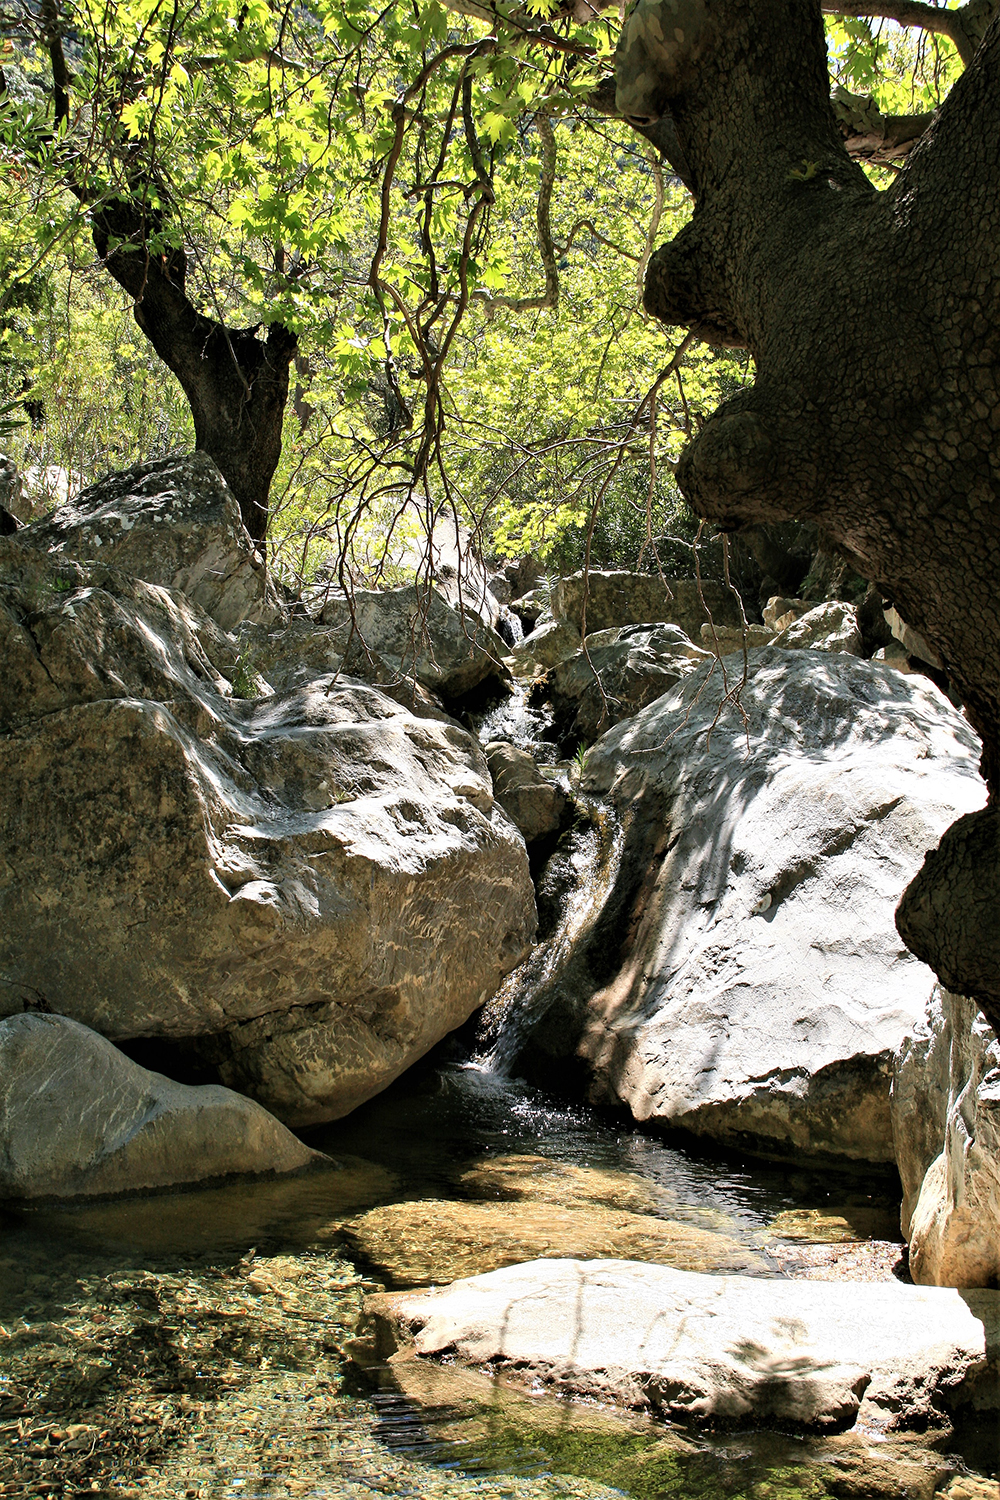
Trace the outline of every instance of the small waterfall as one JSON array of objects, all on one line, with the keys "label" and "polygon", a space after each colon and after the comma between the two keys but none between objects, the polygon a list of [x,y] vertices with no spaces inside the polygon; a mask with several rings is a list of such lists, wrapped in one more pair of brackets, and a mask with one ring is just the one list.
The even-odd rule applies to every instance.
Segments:
[{"label": "small waterfall", "polygon": [[587,821],[565,835],[540,876],[537,887],[541,939],[528,959],[510,975],[482,1013],[476,1067],[508,1077],[532,1032],[543,1023],[555,1006],[566,1013],[567,1031],[572,1032],[572,1016],[581,1014],[588,998],[586,939],[602,912],[617,877],[623,844],[622,831],[604,803],[577,796],[577,804]]},{"label": "small waterfall", "polygon": [[480,742],[484,745],[492,740],[504,740],[529,753],[538,764],[547,765],[555,764],[559,757],[558,747],[551,736],[553,732],[553,718],[544,710],[529,707],[525,693],[520,683],[514,682],[511,695],[481,714],[470,715]]}]

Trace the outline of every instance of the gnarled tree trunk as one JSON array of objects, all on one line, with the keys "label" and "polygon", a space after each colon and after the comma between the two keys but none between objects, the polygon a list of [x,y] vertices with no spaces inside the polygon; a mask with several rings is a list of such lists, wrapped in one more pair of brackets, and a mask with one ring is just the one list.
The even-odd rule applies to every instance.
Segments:
[{"label": "gnarled tree trunk", "polygon": [[689,225],[650,261],[645,306],[665,322],[692,328],[710,342],[748,347],[757,362],[757,382],[721,408],[686,449],[677,474],[696,511],[730,529],[792,518],[816,522],[938,650],[981,738],[991,806],[954,827],[904,896],[897,921],[904,939],[955,990],[975,995],[994,1027],[1000,1028],[1000,631],[1000,22],[994,21],[969,67],[890,189],[877,193],[844,148],[832,110],[820,0],[644,0],[634,14],[620,54],[619,109],[636,124],[671,117],[697,203]]},{"label": "gnarled tree trunk", "polygon": [[134,300],[134,316],[139,327],[180,382],[192,409],[197,446],[214,459],[238,501],[245,526],[263,554],[267,528],[269,487],[280,457],[283,416],[288,397],[290,364],[298,347],[296,336],[280,324],[271,324],[263,338],[258,328],[232,329],[199,313],[186,295],[186,257],[181,249],[157,257],[148,251],[143,220],[133,204],[119,203],[100,208],[94,215],[94,243],[109,272]]}]

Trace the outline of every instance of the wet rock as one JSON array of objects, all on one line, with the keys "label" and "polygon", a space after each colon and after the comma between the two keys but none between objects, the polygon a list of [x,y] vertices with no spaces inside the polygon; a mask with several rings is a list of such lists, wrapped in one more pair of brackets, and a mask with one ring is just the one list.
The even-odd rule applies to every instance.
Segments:
[{"label": "wet rock", "polygon": [[564,1208],[547,1201],[467,1202],[425,1200],[377,1207],[343,1227],[348,1240],[365,1259],[398,1286],[433,1284],[481,1273],[543,1255],[563,1258],[614,1256],[702,1271],[765,1269],[762,1259],[730,1237],[668,1220],[601,1207]]},{"label": "wet rock", "polygon": [[661,1199],[650,1183],[626,1172],[580,1166],[535,1155],[516,1154],[507,1156],[488,1157],[464,1170],[457,1178],[458,1185],[469,1195],[478,1198],[555,1203],[565,1208],[587,1208],[596,1205],[637,1213],[656,1214]]},{"label": "wet rock", "polygon": [[833,601],[816,606],[784,626],[773,638],[773,644],[784,649],[808,649],[861,656],[863,648],[861,632],[858,626],[855,606],[839,601]]},{"label": "wet rock", "polygon": [[277,598],[240,517],[239,506],[212,460],[201,451],[139,465],[101,480],[41,520],[28,525],[19,539],[25,544],[56,554],[60,559],[103,562],[150,583],[181,590],[227,631],[244,620],[271,621],[281,614]]},{"label": "wet rock", "polygon": [[846,1205],[841,1207],[787,1210],[777,1215],[768,1226],[767,1233],[779,1238],[817,1244],[849,1244],[875,1239],[893,1240],[897,1230],[896,1215],[889,1210],[865,1205]]},{"label": "wet rock", "polygon": [[559,664],[580,650],[582,642],[578,629],[561,622],[551,621],[539,625],[511,650],[512,670],[518,678],[532,677]]},{"label": "wet rock", "polygon": [[[587,577],[586,630],[588,634],[629,624],[672,623],[679,626],[690,639],[698,641],[702,624],[711,618],[717,625],[737,627],[741,624],[739,603],[731,592],[720,584],[705,581],[700,589],[695,579],[661,580],[658,576],[617,571],[591,571]],[[584,593],[584,574],[580,572],[555,581],[551,590],[551,610],[555,619],[571,625],[578,630],[582,628]]]},{"label": "wet rock", "polygon": [[228,696],[218,663],[235,647],[187,601],[109,570],[89,570],[22,546],[17,538],[0,547],[5,665],[0,701],[8,732],[0,736],[0,1015],[44,1007],[71,1016],[113,1039],[142,1036],[191,1038],[210,1051],[224,1082],[256,1097],[288,1123],[337,1118],[376,1093],[490,997],[529,945],[536,921],[524,842],[494,801],[486,762],[473,738],[454,724],[419,719],[367,684],[326,676],[289,693],[245,702]]},{"label": "wet rock", "polygon": [[306,1147],[261,1106],[219,1085],[185,1086],[139,1066],[94,1031],[61,1015],[23,1014],[0,1021],[0,1199],[20,1200],[116,1194],[162,1188],[238,1174],[285,1173],[332,1162]]},{"label": "wet rock", "polygon": [[771,649],[753,652],[740,706],[722,703],[717,669],[699,668],[667,695],[603,736],[588,754],[580,784],[583,795],[603,800],[621,829],[581,898],[591,902],[586,918],[570,907],[572,930],[554,935],[549,973],[535,983],[535,1029],[525,1048],[535,1077],[571,1061],[588,1066],[594,1099],[626,1103],[639,1120],[675,1125],[731,1144],[880,1161],[894,1160],[888,1096],[893,1053],[922,1011],[932,976],[904,947],[892,922],[896,902],[924,854],[957,815],[984,801],[976,741],[963,719],[931,684],[846,655]]},{"label": "wet rock", "polygon": [[1000,1043],[972,1001],[935,986],[925,1014],[899,1048],[895,1061],[892,1097],[892,1116],[897,1159],[904,1190],[901,1225],[910,1246],[910,1268],[914,1281],[927,1286],[984,1287],[1000,1285]]},{"label": "wet rock", "polygon": [[587,655],[580,649],[569,659],[557,665],[550,678],[552,698],[558,712],[570,727],[568,732],[591,744],[604,730],[639,711],[674,686],[687,673],[707,656],[676,625],[659,625],[631,625],[587,636]]},{"label": "wet rock", "polygon": [[528,842],[558,829],[564,815],[567,799],[561,789],[543,776],[529,754],[504,741],[492,741],[485,746],[485,753],[497,800]]},{"label": "wet rock", "polygon": [[468,607],[464,614],[447,602],[438,590],[409,586],[383,591],[356,591],[351,598],[329,598],[322,611],[322,624],[333,627],[338,641],[343,641],[345,650],[374,653],[399,679],[415,678],[422,686],[447,698],[459,698],[492,677],[502,681],[508,677],[501,660],[508,648],[498,635],[476,618]]},{"label": "wet rock", "polygon": [[836,1433],[858,1426],[877,1432],[917,1426],[946,1427],[954,1410],[976,1406],[983,1421],[996,1420],[1000,1401],[996,1360],[1000,1330],[1000,1293],[966,1293],[893,1284],[826,1284],[706,1275],[616,1260],[559,1260],[546,1258],[480,1275],[434,1291],[384,1294],[367,1299],[367,1317],[375,1323],[383,1354],[410,1345],[424,1358],[447,1353],[459,1364],[482,1366],[544,1383],[567,1395],[592,1397],[690,1423],[789,1427]]}]

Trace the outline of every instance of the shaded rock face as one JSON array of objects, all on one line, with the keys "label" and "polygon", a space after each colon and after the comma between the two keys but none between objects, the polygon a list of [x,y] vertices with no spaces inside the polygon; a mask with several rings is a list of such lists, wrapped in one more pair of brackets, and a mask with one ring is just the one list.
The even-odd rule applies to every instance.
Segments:
[{"label": "shaded rock face", "polygon": [[892,1115],[897,1161],[904,1190],[900,1225],[910,1245],[910,1271],[918,1284],[961,1287],[992,1287],[1000,1285],[1000,1043],[972,1001],[935,986],[924,1016],[902,1043],[895,1060],[892,1099]]},{"label": "shaded rock face", "polygon": [[[620,571],[591,571],[586,581],[586,634],[626,625],[663,622],[678,625],[691,640],[699,640],[701,625],[709,621],[709,612],[717,625],[735,627],[741,625],[740,608],[737,598],[721,585],[709,581],[702,584],[703,604],[695,579],[661,581],[658,576]],[[581,572],[558,580],[552,585],[550,606],[554,619],[570,624],[579,631],[582,627],[585,575]]]},{"label": "shaded rock face", "polygon": [[61,1015],[23,1014],[0,1021],[0,1200],[22,1200],[102,1195],[157,1189],[238,1174],[280,1174],[330,1162],[328,1158],[306,1147],[261,1106],[219,1085],[185,1086],[138,1066],[92,1030]]},{"label": "shaded rock face", "polygon": [[60,558],[107,563],[148,582],[180,590],[227,631],[244,620],[271,621],[280,615],[277,598],[267,579],[266,572],[241,521],[238,505],[213,461],[202,452],[142,464],[108,476],[50,514],[26,527],[20,537],[24,544],[57,554]]},{"label": "shaded rock face", "polygon": [[486,745],[485,752],[497,800],[528,842],[558,829],[566,809],[566,796],[559,787],[546,780],[529,754],[504,741],[492,741]]},{"label": "shaded rock face", "polygon": [[549,621],[540,625],[512,648],[511,655],[515,674],[520,677],[528,677],[556,666],[580,650],[582,639],[577,628],[563,622]]},{"label": "shaded rock face", "polygon": [[570,732],[590,744],[605,730],[642,709],[665,693],[707,656],[691,642],[677,625],[631,625],[587,636],[587,655],[582,649],[556,667],[551,678],[551,693],[558,712],[570,725]]},{"label": "shaded rock face", "polygon": [[5,455],[0,455],[0,509],[4,510],[17,521],[22,523],[30,519],[31,507],[24,497],[22,479],[14,461]]},{"label": "shaded rock face", "polygon": [[292,692],[246,702],[226,696],[236,646],[183,597],[102,568],[85,568],[22,546],[18,537],[0,547],[3,648],[0,834],[0,1015],[41,1008],[69,1015],[109,1037],[208,1038],[224,1079],[296,1124],[335,1118],[377,1092],[488,999],[530,943],[536,920],[524,842],[495,802],[479,745],[457,725],[419,719],[368,685],[326,676]]},{"label": "shaded rock face", "polygon": [[582,1260],[541,1259],[457,1282],[439,1290],[385,1294],[369,1298],[365,1308],[383,1356],[411,1344],[418,1356],[449,1355],[462,1365],[482,1365],[574,1395],[650,1410],[660,1417],[695,1424],[753,1425],[835,1433],[860,1426],[872,1432],[946,1426],[955,1410],[978,1408],[980,1421],[995,1421],[1000,1413],[996,1352],[1000,1338],[1000,1296],[994,1292],[967,1293],[890,1284],[796,1282],[733,1276],[715,1276],[612,1259]]},{"label": "shaded rock face", "polygon": [[459,698],[492,677],[504,681],[508,675],[501,661],[508,648],[498,635],[475,617],[467,603],[465,616],[450,605],[438,590],[408,586],[380,592],[357,590],[351,598],[329,598],[322,611],[322,624],[333,628],[340,649],[374,653],[385,667],[403,679],[413,676],[424,688],[448,698]]},{"label": "shaded rock face", "polygon": [[922,1010],[932,977],[901,943],[893,925],[894,906],[924,851],[954,818],[986,797],[977,769],[979,745],[963,720],[932,685],[847,656],[770,648],[753,653],[741,700],[747,722],[732,705],[720,707],[719,669],[699,668],[669,694],[601,738],[588,755],[580,786],[621,828],[591,879],[589,914],[550,940],[551,970],[536,981],[533,1032],[522,1053],[538,1078],[557,1065],[587,1065],[593,1098],[627,1103],[636,1118],[676,1126],[733,1144],[878,1161],[894,1160],[888,1098],[892,1055]]}]

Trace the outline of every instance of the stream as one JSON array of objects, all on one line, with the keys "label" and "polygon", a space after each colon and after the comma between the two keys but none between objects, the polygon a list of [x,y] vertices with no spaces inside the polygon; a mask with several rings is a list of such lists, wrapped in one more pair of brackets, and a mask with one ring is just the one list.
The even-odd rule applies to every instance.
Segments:
[{"label": "stream", "polygon": [[[380,1204],[467,1205],[499,1196],[507,1163],[552,1205],[566,1186],[572,1208],[586,1207],[586,1193],[637,1193],[646,1213],[704,1230],[753,1255],[758,1275],[801,1274],[811,1254],[833,1269],[840,1253],[902,1276],[896,1178],[723,1157],[640,1130],[629,1119],[558,1100],[494,1070],[452,1038],[384,1093],[341,1122],[307,1132],[309,1143],[335,1156],[342,1169],[69,1209],[6,1214],[0,1222],[0,1491],[7,1495],[266,1497],[480,1496],[538,1500],[551,1496],[775,1500],[889,1493],[927,1495],[963,1461],[920,1452],[924,1485],[900,1489],[869,1482],[883,1455],[831,1457],[804,1438],[762,1433],[683,1435],[641,1418],[494,1384],[445,1368],[406,1389],[386,1366],[362,1367],[352,1359],[352,1340],[365,1292],[407,1282],[392,1266],[418,1265],[423,1282],[453,1279],[455,1244],[435,1237],[365,1253],[353,1228]],[[842,1244],[810,1245],[808,1225],[835,1216]],[[476,1244],[473,1226],[458,1269],[491,1247]]]}]

